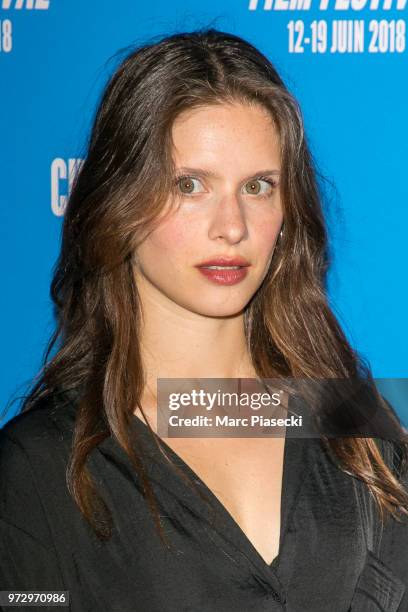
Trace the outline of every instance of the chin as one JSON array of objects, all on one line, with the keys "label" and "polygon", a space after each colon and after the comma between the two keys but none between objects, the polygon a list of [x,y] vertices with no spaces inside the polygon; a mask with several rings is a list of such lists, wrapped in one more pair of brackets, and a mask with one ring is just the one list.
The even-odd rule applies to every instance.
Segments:
[{"label": "chin", "polygon": [[222,317],[235,316],[243,313],[246,303],[241,300],[235,304],[230,300],[226,300],[225,303],[221,303],[217,304],[213,302],[206,304],[202,302],[193,310],[202,316],[213,317]]}]

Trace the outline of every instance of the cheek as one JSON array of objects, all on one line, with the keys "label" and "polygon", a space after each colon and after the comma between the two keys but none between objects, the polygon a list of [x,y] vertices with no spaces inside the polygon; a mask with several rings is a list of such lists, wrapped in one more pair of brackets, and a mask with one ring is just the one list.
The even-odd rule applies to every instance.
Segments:
[{"label": "cheek", "polygon": [[254,235],[258,253],[260,258],[264,259],[268,259],[272,256],[275,245],[278,238],[281,226],[281,220],[274,219],[270,219],[261,223],[257,223],[253,228]]},{"label": "cheek", "polygon": [[189,254],[194,252],[194,245],[197,245],[198,236],[193,225],[182,220],[174,220],[163,224],[152,233],[141,247],[140,252],[142,256],[146,255],[149,259],[153,256],[157,263],[158,259],[164,267],[168,263],[178,261],[185,261]]}]

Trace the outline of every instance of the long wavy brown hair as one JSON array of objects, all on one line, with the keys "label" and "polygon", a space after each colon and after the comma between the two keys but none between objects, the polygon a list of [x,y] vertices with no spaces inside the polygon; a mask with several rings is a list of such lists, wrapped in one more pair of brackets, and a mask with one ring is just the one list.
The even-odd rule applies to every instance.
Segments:
[{"label": "long wavy brown hair", "polygon": [[[84,162],[74,182],[64,216],[61,248],[50,287],[57,325],[46,351],[42,369],[21,407],[24,412],[59,390],[82,389],[76,415],[73,445],[67,477],[67,486],[84,516],[101,539],[110,536],[112,526],[109,511],[86,465],[87,457],[103,438],[112,435],[127,453],[140,478],[157,527],[161,530],[156,501],[129,423],[137,406],[144,413],[141,401],[145,379],[139,344],[141,317],[140,302],[132,264],[132,253],[165,214],[165,204],[175,184],[171,132],[173,122],[181,112],[197,107],[234,102],[262,105],[270,114],[279,135],[281,154],[281,196],[284,214],[284,233],[277,243],[267,276],[245,309],[245,331],[252,361],[259,377],[285,379],[363,379],[379,400],[369,367],[348,342],[327,301],[326,276],[330,260],[327,231],[317,169],[306,140],[301,109],[272,64],[260,51],[239,36],[209,28],[163,37],[129,49],[103,91],[92,126]],[[385,461],[374,437],[323,437],[323,441],[345,472],[365,483],[376,500],[381,516],[408,514],[408,493]],[[400,436],[395,446],[402,467],[408,466],[407,434],[394,414]],[[160,448],[160,440],[148,423],[151,435]]]}]

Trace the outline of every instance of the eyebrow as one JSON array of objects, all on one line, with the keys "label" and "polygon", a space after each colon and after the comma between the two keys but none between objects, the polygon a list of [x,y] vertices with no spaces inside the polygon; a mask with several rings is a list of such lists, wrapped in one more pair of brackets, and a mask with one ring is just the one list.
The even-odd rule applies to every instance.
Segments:
[{"label": "eyebrow", "polygon": [[[220,175],[212,171],[198,168],[182,167],[177,169],[178,173],[195,174],[200,175],[207,178],[220,178]],[[264,169],[255,172],[247,177],[249,179],[255,176],[260,175],[280,175],[280,170],[276,169]]]}]

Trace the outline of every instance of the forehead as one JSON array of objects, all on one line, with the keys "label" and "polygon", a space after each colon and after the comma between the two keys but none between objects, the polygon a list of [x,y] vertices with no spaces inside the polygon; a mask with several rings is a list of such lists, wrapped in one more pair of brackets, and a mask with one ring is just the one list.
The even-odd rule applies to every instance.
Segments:
[{"label": "forehead", "polygon": [[228,162],[247,165],[256,161],[256,166],[263,160],[262,166],[267,166],[273,163],[278,163],[280,154],[278,133],[270,114],[262,105],[234,103],[198,107],[181,113],[174,122],[172,129],[173,153],[176,163],[183,165],[221,164],[228,166]]}]

